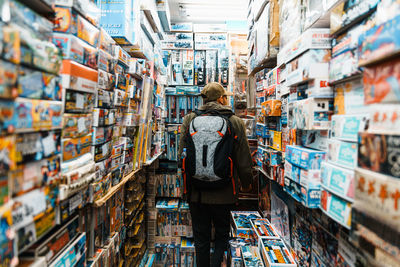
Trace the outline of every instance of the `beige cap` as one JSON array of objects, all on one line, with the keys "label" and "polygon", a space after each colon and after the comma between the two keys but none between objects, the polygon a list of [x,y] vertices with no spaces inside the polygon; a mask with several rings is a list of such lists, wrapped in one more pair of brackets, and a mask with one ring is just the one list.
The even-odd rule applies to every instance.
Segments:
[{"label": "beige cap", "polygon": [[211,82],[206,85],[201,92],[202,97],[205,98],[206,101],[214,101],[218,99],[222,96],[233,96],[233,93],[231,92],[226,91],[223,86],[219,83],[215,82]]}]

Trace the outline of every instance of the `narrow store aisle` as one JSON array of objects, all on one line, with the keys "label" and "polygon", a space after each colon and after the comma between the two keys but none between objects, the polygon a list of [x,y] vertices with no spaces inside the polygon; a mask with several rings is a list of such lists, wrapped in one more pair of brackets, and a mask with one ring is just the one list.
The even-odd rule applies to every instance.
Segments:
[{"label": "narrow store aisle", "polygon": [[400,223],[399,219],[400,179],[400,115],[399,70],[400,2],[392,0],[84,0],[0,0],[0,266],[186,267],[229,266],[339,266],[343,267],[400,266]]}]

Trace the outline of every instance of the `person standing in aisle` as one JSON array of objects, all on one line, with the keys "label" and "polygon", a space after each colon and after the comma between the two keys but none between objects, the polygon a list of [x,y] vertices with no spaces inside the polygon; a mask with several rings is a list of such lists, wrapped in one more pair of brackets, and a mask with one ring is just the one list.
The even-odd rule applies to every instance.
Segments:
[{"label": "person standing in aisle", "polygon": [[[251,191],[252,171],[252,160],[245,129],[243,121],[234,114],[228,104],[227,96],[231,94],[226,91],[221,84],[213,82],[206,85],[201,93],[205,104],[197,110],[185,116],[181,128],[181,135],[179,147],[179,151],[184,179],[184,191],[190,208],[196,253],[197,267],[220,267],[224,253],[228,247],[230,224],[230,212],[237,200],[237,191],[240,185],[243,192]],[[212,224],[215,229],[215,248],[210,262],[210,245]]]}]

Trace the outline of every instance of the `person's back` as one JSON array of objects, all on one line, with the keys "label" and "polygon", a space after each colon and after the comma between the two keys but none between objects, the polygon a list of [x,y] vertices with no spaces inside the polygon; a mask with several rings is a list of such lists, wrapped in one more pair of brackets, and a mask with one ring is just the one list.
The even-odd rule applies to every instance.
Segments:
[{"label": "person's back", "polygon": [[[230,211],[236,203],[240,177],[240,184],[246,191],[250,186],[252,175],[252,161],[246,135],[245,127],[241,119],[234,115],[232,111],[227,105],[227,93],[219,83],[210,83],[203,89],[202,94],[205,104],[195,113],[188,114],[184,119],[181,129],[181,137],[179,149],[179,157],[185,149],[186,158],[183,163],[185,193],[190,206],[197,257],[197,263],[199,267],[206,267],[210,265],[210,246],[211,224],[214,224],[216,234],[215,239],[215,251],[210,266],[220,266],[224,252],[227,248],[229,235]],[[206,135],[209,130],[216,126],[215,135]],[[231,164],[227,167],[227,159],[231,159]],[[188,165],[192,166],[189,171]],[[190,158],[190,162],[185,161]]]}]

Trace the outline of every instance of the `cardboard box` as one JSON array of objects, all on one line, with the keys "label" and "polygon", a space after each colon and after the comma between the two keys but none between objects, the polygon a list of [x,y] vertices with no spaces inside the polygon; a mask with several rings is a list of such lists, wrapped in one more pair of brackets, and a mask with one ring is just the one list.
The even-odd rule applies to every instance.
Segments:
[{"label": "cardboard box", "polygon": [[98,48],[111,55],[114,55],[114,48],[115,42],[111,36],[102,28],[100,28],[99,41],[99,43]]},{"label": "cardboard box", "polygon": [[53,43],[62,50],[63,54],[63,59],[67,59],[75,61],[78,63],[85,65],[94,69],[97,69],[98,65],[97,56],[98,58],[98,53],[97,49],[86,43],[77,37],[71,34],[57,33],[53,33]]},{"label": "cardboard box", "polygon": [[399,200],[400,185],[399,180],[393,177],[363,169],[357,168],[355,172],[355,178],[356,182],[354,203],[353,206],[357,209],[385,223],[393,227],[398,230],[400,229],[400,224],[398,219],[400,215]]},{"label": "cardboard box", "polygon": [[331,124],[330,119],[333,109],[333,99],[327,99],[309,98],[294,102],[294,111],[293,113],[295,126],[299,129],[306,130],[326,130],[330,129]]},{"label": "cardboard box", "polygon": [[82,65],[70,60],[63,60],[63,64],[61,73],[62,81],[62,87],[66,89],[72,89],[76,90],[90,93],[94,93],[97,85],[98,73],[97,71],[90,68]]},{"label": "cardboard box", "polygon": [[376,134],[365,132],[359,132],[358,151],[358,166],[362,168],[388,175],[400,178],[399,153],[400,155],[400,135],[380,134]]},{"label": "cardboard box", "polygon": [[351,203],[329,192],[322,188],[321,193],[321,202],[320,207],[323,212],[331,218],[340,224],[349,229],[350,229],[351,225]]},{"label": "cardboard box", "polygon": [[256,235],[258,242],[258,239],[265,237],[265,238],[276,239],[280,239],[279,235],[275,229],[270,223],[267,219],[264,218],[260,219],[250,219],[250,222]]},{"label": "cardboard box", "polygon": [[308,130],[306,131],[302,131],[301,134],[301,145],[305,147],[323,151],[328,151],[328,144],[329,140],[331,140],[329,137],[329,131],[319,130]]},{"label": "cardboard box", "polygon": [[95,95],[90,93],[80,92],[70,90],[66,90],[65,97],[65,112],[68,113],[90,113],[95,105]]},{"label": "cardboard box", "polygon": [[[22,135],[17,135],[16,140],[15,155],[9,155],[10,159],[15,156],[17,163],[27,162],[41,160],[55,155],[60,154],[61,150],[60,144],[61,136],[61,131],[48,131],[44,132],[40,132],[26,133]],[[7,142],[7,139],[3,140]]]},{"label": "cardboard box", "polygon": [[62,160],[65,161],[69,161],[77,158],[87,153],[91,152],[92,139],[92,135],[90,134],[82,137],[66,139],[62,140],[62,152],[63,150],[62,157],[63,155]]},{"label": "cardboard box", "polygon": [[111,141],[113,134],[113,126],[108,126],[104,127],[94,127],[93,130],[93,145],[98,145],[103,144],[109,141]]},{"label": "cardboard box", "polygon": [[96,97],[95,106],[101,108],[110,108],[114,107],[114,92],[106,91],[107,90],[98,89],[96,92]]},{"label": "cardboard box", "polygon": [[300,184],[302,185],[306,185],[310,182],[315,183],[319,183],[321,180],[320,175],[320,171],[319,169],[315,170],[308,170],[302,169],[296,166],[291,164],[289,161],[285,160],[285,163],[284,168],[285,172],[284,175],[289,178],[295,182]]},{"label": "cardboard box", "polygon": [[320,189],[321,191],[320,183],[311,182],[307,182],[307,184],[301,185],[286,177],[285,176],[284,183],[284,191],[288,193],[290,195],[297,201],[303,204],[305,207],[310,208],[317,208],[319,207],[320,199]]},{"label": "cardboard box", "polygon": [[292,256],[289,250],[286,246],[283,240],[278,239],[259,238],[259,247],[264,264],[269,267],[298,267]]},{"label": "cardboard box", "polygon": [[92,150],[94,157],[95,162],[102,161],[107,158],[111,156],[112,146],[112,142],[110,141],[101,145],[93,146],[93,150]]},{"label": "cardboard box", "polygon": [[114,74],[108,73],[100,69],[98,71],[98,82],[97,84],[99,89],[109,90],[113,90],[116,82]]},{"label": "cardboard box", "polygon": [[281,116],[281,110],[282,102],[279,100],[268,100],[262,103],[261,104],[262,108],[262,112],[264,116]]},{"label": "cardboard box", "polygon": [[261,218],[260,214],[256,211],[231,211],[231,216],[233,224],[233,235],[236,237],[252,239],[254,239],[254,234],[255,236],[253,229],[251,225],[250,219],[255,218]]},{"label": "cardboard box", "polygon": [[93,120],[93,115],[91,114],[64,114],[63,117],[63,138],[72,138],[87,135],[91,133]]},{"label": "cardboard box", "polygon": [[332,115],[332,120],[331,137],[336,138],[340,140],[353,142],[357,141],[358,132],[363,131],[367,124],[369,117],[368,115]]},{"label": "cardboard box", "polygon": [[354,171],[343,168],[323,161],[321,168],[321,176],[322,184],[326,190],[328,190],[349,201],[352,201],[354,197]]},{"label": "cardboard box", "polygon": [[361,78],[355,80],[343,83],[337,84],[339,85],[334,86],[335,93],[334,106],[334,111],[335,115],[341,115],[348,114],[346,115],[356,114],[360,114],[367,113],[369,108],[364,103],[364,87]]},{"label": "cardboard box", "polygon": [[104,51],[99,49],[98,52],[98,60],[97,58],[98,68],[99,70],[103,70],[107,72],[114,72],[114,68],[116,63],[115,58],[110,54]]},{"label": "cardboard box", "polygon": [[[13,98],[18,93],[14,90],[17,80],[17,78],[19,78],[18,68],[15,64],[5,61],[1,60],[0,63],[0,78],[2,81],[2,83],[0,87],[0,97],[7,98]],[[38,83],[41,80],[37,80]]]},{"label": "cardboard box", "polygon": [[338,165],[345,168],[354,169],[357,165],[357,159],[358,145],[357,143],[341,141],[336,139],[329,139],[328,144],[329,147],[327,156],[329,161]]},{"label": "cardboard box", "polygon": [[269,131],[269,146],[274,149],[280,151],[282,150],[282,132],[274,131]]},{"label": "cardboard box", "polygon": [[114,109],[108,109],[94,108],[93,111],[93,126],[95,127],[99,127],[104,126],[111,125],[115,123],[116,110]]},{"label": "cardboard box", "polygon": [[369,105],[370,117],[371,118],[369,124],[368,132],[383,132],[387,133],[391,132],[396,133],[400,127],[400,106],[396,104],[376,104],[374,105]]},{"label": "cardboard box", "polygon": [[310,149],[298,146],[287,146],[286,149],[286,160],[290,162],[292,164],[307,170],[311,170],[320,169],[321,165],[321,162],[325,160],[326,158],[326,152]]}]

